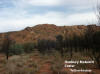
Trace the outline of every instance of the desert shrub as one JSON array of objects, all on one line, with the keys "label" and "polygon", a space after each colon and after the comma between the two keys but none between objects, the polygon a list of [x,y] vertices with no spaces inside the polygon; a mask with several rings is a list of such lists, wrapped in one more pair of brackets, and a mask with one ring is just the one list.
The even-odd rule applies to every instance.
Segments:
[{"label": "desert shrub", "polygon": [[40,66],[37,61],[32,61],[34,62],[31,62],[28,64],[29,70],[30,68],[29,72],[33,74],[38,74],[36,73],[40,70]]},{"label": "desert shrub", "polygon": [[0,45],[0,53],[2,51],[2,47]]},{"label": "desert shrub", "polygon": [[14,44],[10,46],[9,55],[18,55],[23,53],[24,52],[23,45],[19,44]]},{"label": "desert shrub", "polygon": [[38,48],[40,52],[44,54],[44,53],[48,53],[48,52],[56,47],[56,42],[52,40],[40,39],[42,40],[38,40],[37,45],[37,50]]},{"label": "desert shrub", "polygon": [[60,52],[56,50],[52,50],[51,54],[54,58],[55,60],[59,60],[59,62],[62,58],[61,53]]},{"label": "desert shrub", "polygon": [[27,53],[32,52],[34,49],[34,43],[26,43],[22,46],[24,46],[24,51]]},{"label": "desert shrub", "polygon": [[63,65],[62,63],[56,63],[51,66],[51,70],[53,71],[53,74],[62,74],[62,70],[64,66]]},{"label": "desert shrub", "polygon": [[7,64],[7,60],[4,58],[0,58],[0,68],[6,67],[4,66]]},{"label": "desert shrub", "polygon": [[24,44],[13,44],[10,46],[9,55],[17,55],[21,54],[25,52],[28,53],[33,51],[34,49],[34,43],[26,43]]}]

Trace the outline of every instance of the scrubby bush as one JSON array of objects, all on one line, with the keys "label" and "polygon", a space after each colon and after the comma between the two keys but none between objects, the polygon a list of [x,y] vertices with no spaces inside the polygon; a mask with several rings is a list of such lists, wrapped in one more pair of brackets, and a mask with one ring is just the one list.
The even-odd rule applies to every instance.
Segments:
[{"label": "scrubby bush", "polygon": [[23,45],[19,44],[14,44],[10,46],[9,55],[15,55],[22,54],[24,52]]},{"label": "scrubby bush", "polygon": [[10,47],[9,51],[9,55],[18,55],[24,53],[24,52],[29,53],[33,51],[34,49],[34,43],[26,43],[22,44],[12,44]]},{"label": "scrubby bush", "polygon": [[62,63],[55,63],[55,64],[51,66],[51,70],[53,71],[53,74],[62,74],[62,70],[64,66],[63,65]]},{"label": "scrubby bush", "polygon": [[33,51],[34,49],[34,43],[26,43],[22,46],[24,46],[24,51],[27,53],[29,53]]}]

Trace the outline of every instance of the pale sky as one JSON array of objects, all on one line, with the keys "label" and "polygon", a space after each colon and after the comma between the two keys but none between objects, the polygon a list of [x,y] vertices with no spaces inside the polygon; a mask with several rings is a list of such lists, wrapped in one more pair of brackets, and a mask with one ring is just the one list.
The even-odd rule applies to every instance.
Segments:
[{"label": "pale sky", "polygon": [[95,0],[0,0],[0,32],[15,31],[23,29],[28,26],[34,26],[38,24],[44,24],[46,23],[51,24],[55,24],[59,26],[68,25],[80,25],[95,24],[97,22],[96,13],[95,15],[97,1]]}]

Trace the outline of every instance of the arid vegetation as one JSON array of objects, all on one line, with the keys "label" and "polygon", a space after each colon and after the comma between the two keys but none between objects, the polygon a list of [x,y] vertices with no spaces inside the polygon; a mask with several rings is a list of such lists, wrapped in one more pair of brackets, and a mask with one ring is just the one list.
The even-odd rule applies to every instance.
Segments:
[{"label": "arid vegetation", "polygon": [[[94,74],[100,74],[96,70],[100,70],[100,27],[98,26],[93,25],[85,26],[79,26],[67,27],[67,29],[64,25],[64,27],[58,27],[54,25],[41,25],[39,26],[40,27],[36,26],[32,28],[26,28],[25,30],[18,32],[12,32],[8,35],[3,34],[1,35],[3,40],[1,44],[1,48],[0,50],[3,55],[3,58],[0,62],[4,64],[4,70],[1,70],[0,72],[8,74],[70,74],[69,70],[66,68],[64,68],[64,61],[67,60],[94,60],[95,62],[95,63],[90,65],[90,64],[83,65],[79,64],[79,65],[75,67],[78,69],[82,68],[84,69],[88,68],[93,69],[97,69],[93,71]],[[14,36],[17,36],[16,39],[13,39]],[[7,57],[8,61],[7,61],[5,57]],[[26,33],[26,35],[22,34],[25,33]],[[5,36],[4,40],[3,37],[3,36]],[[19,41],[21,40],[22,42]],[[44,39],[43,37],[44,35]],[[47,35],[47,39],[46,37]],[[35,38],[37,39],[34,39]],[[5,54],[7,55],[4,55]]]}]

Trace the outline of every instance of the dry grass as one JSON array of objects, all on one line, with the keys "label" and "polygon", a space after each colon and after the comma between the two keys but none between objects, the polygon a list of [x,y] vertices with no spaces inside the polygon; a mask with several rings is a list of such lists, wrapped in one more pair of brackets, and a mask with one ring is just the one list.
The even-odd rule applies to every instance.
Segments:
[{"label": "dry grass", "polygon": [[[64,60],[68,60],[67,58],[69,57],[68,54],[64,54],[64,57],[61,57],[61,54],[57,51],[52,51],[52,53],[48,54],[41,54],[37,51],[31,53],[30,54],[26,54],[11,56],[8,61],[5,59],[5,57],[0,58],[0,74],[69,74],[68,69],[67,71],[64,67]],[[79,57],[80,53],[74,53],[73,59],[76,60],[81,60],[79,59],[83,60],[87,60],[89,59],[88,57],[80,56]],[[80,64],[76,66],[76,68],[80,68],[80,67],[85,69],[86,68],[88,67],[86,65],[82,65]],[[90,73],[92,74],[96,74],[96,72],[92,72],[94,73]]]}]

